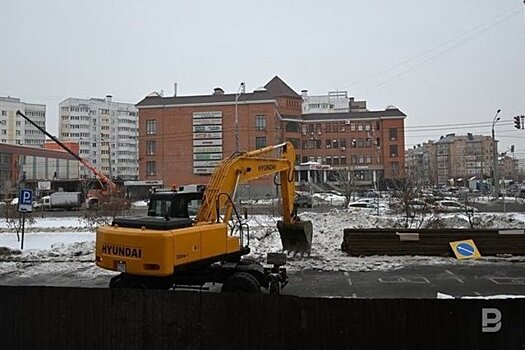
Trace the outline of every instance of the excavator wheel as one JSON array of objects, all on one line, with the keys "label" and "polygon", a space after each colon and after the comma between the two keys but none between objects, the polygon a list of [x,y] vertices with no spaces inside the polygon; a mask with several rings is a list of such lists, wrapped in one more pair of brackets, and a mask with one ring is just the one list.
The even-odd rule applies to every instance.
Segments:
[{"label": "excavator wheel", "polygon": [[293,223],[286,223],[280,220],[277,223],[277,227],[279,231],[282,243],[283,251],[296,254],[300,253],[302,255],[304,254],[309,255],[311,250],[312,237],[313,233],[313,226],[311,221],[297,221]]},{"label": "excavator wheel", "polygon": [[230,276],[224,283],[222,287],[221,292],[228,293],[251,293],[256,294],[260,293],[260,289],[261,287],[259,282],[252,274],[245,272],[237,272]]}]

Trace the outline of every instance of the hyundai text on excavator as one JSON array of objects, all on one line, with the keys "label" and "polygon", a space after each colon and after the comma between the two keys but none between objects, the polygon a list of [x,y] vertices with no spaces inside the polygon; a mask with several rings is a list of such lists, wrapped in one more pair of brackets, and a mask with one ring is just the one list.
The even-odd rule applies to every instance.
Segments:
[{"label": "hyundai text on excavator", "polygon": [[[222,292],[259,292],[262,287],[277,295],[287,283],[286,269],[282,267],[286,261],[286,255],[278,253],[268,253],[267,263],[274,267],[265,267],[256,261],[243,257],[250,253],[250,234],[246,219],[240,216],[234,204],[237,185],[268,175],[279,174],[282,200],[282,221],[277,222],[284,251],[310,252],[312,236],[312,222],[300,221],[293,207],[295,191],[294,169],[295,153],[292,143],[287,142],[248,152],[235,154],[221,162],[214,171],[204,191],[190,191],[181,187],[181,191],[155,193],[151,196],[146,217],[127,217],[115,218],[111,226],[102,226],[96,232],[96,264],[105,269],[122,272],[110,280],[110,287],[167,289],[180,286],[191,286],[200,288],[207,283],[222,283]],[[197,202],[201,203],[194,221],[190,218],[189,211]]]},{"label": "hyundai text on excavator", "polygon": [[116,195],[119,193],[117,185],[108,177],[98,170],[86,160],[82,158],[54,136],[48,132],[25,115],[19,110],[15,113],[23,118],[51,139],[76,159],[93,173],[101,185],[102,189],[93,189],[89,190],[86,196],[86,203],[88,208],[92,207],[98,204],[100,198],[105,196]]}]

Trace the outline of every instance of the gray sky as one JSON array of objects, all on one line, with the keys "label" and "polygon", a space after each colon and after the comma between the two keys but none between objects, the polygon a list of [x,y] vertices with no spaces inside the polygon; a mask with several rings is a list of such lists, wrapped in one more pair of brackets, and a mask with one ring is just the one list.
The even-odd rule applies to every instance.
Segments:
[{"label": "gray sky", "polygon": [[2,39],[0,59],[0,96],[16,96],[27,102],[44,103],[48,109],[48,129],[56,134],[58,102],[68,97],[89,98],[112,94],[116,101],[136,103],[152,91],[164,90],[167,95],[173,94],[173,83],[178,82],[178,95],[209,94],[216,85],[234,93],[242,80],[250,92],[278,75],[299,93],[306,88],[310,94],[324,94],[332,90],[347,90],[351,96],[368,101],[369,109],[382,109],[391,104],[406,112],[407,147],[452,132],[490,135],[492,121],[497,109],[502,109],[496,129],[501,151],[515,144],[517,157],[525,159],[525,130],[515,130],[511,122],[514,115],[525,114],[525,7],[520,0],[427,0],[373,1],[367,0],[337,1],[183,1],[82,1],[49,1],[1,0],[0,5],[0,31]]}]

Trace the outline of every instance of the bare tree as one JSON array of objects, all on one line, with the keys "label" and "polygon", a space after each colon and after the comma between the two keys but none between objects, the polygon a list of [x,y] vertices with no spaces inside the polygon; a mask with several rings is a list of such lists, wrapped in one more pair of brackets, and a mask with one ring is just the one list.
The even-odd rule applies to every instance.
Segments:
[{"label": "bare tree", "polygon": [[342,194],[345,198],[345,201],[343,207],[346,208],[353,198],[356,188],[355,183],[355,179],[352,172],[348,169],[337,169],[332,172],[333,178],[338,185],[342,192]]},{"label": "bare tree", "polygon": [[95,229],[100,226],[105,225],[110,225],[115,217],[124,215],[130,206],[129,202],[124,196],[119,193],[119,194],[103,196],[99,197],[97,205],[92,208],[84,210],[84,215],[80,220],[84,223],[91,229]]}]

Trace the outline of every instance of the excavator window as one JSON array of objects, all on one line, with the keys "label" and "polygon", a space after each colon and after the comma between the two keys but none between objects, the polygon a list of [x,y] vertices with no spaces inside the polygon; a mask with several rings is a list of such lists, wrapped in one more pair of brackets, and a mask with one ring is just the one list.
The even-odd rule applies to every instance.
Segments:
[{"label": "excavator window", "polygon": [[158,193],[151,195],[150,202],[148,209],[148,216],[164,217],[169,218],[189,218],[190,215],[195,216],[202,202],[202,192],[188,193],[180,193],[173,192],[169,193]]}]

